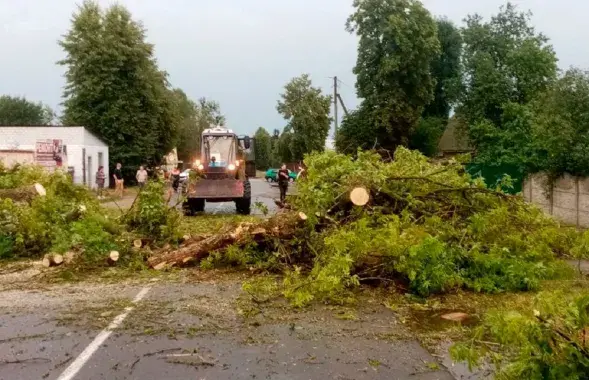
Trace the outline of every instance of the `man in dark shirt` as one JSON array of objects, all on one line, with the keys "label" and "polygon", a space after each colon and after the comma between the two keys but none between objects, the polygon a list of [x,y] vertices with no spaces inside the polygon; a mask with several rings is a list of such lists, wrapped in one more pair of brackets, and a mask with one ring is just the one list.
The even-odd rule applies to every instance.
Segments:
[{"label": "man in dark shirt", "polygon": [[283,164],[279,170],[278,173],[278,181],[280,192],[280,199],[281,203],[284,203],[285,201],[286,194],[288,189],[289,179],[289,173],[287,169],[285,164]]},{"label": "man in dark shirt", "polygon": [[115,195],[117,195],[121,197],[123,197],[124,189],[124,182],[122,172],[122,167],[121,163],[117,163],[115,169],[113,173],[113,177],[115,181]]}]

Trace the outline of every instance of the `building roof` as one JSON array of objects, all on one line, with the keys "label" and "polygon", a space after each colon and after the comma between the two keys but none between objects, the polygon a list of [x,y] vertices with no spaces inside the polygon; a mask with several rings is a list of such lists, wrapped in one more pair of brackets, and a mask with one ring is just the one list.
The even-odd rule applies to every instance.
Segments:
[{"label": "building roof", "polygon": [[473,150],[473,149],[468,140],[466,126],[465,122],[455,116],[450,118],[443,134],[439,141],[438,148],[439,152],[444,153],[452,153],[469,152]]},{"label": "building roof", "polygon": [[13,129],[19,129],[36,130],[45,131],[49,129],[56,129],[64,131],[67,130],[75,129],[83,131],[106,146],[109,146],[104,140],[100,138],[83,126],[73,126],[51,125],[0,125],[0,133],[4,128],[4,130]]}]

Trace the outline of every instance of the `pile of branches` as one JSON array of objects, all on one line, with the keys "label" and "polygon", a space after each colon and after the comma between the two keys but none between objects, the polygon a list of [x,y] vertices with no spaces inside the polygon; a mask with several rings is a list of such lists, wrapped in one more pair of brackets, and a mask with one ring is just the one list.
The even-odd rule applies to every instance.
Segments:
[{"label": "pile of branches", "polygon": [[49,172],[40,167],[32,166],[17,166],[10,168],[5,167],[0,164],[0,259],[29,258],[43,258],[43,263],[47,266],[54,266],[80,260],[90,262],[113,262],[118,260],[119,238],[122,232],[119,223],[106,217],[94,195],[84,187],[74,185],[70,176],[59,170]]},{"label": "pile of branches", "polygon": [[542,292],[536,298],[533,311],[522,312],[499,310],[488,313],[480,325],[473,330],[469,340],[454,345],[449,352],[454,360],[468,362],[470,368],[479,366],[481,363],[490,362],[496,366],[495,379],[514,379],[518,378],[533,379],[589,379],[589,294],[585,292],[573,295],[560,291],[556,292]]},{"label": "pile of branches", "polygon": [[[335,299],[362,282],[392,283],[421,296],[463,288],[487,292],[535,289],[542,280],[570,275],[569,267],[557,258],[572,250],[579,240],[576,230],[563,228],[537,208],[524,202],[523,198],[487,188],[481,179],[474,180],[464,172],[462,163],[453,160],[443,163],[433,163],[418,152],[399,147],[392,160],[383,161],[380,155],[370,152],[360,152],[354,157],[328,152],[306,158],[307,176],[298,183],[297,195],[286,210],[259,224],[234,226],[219,234],[204,236],[186,243],[180,250],[161,252],[149,258],[150,267],[161,269],[198,261],[231,247],[242,247],[244,255],[278,263],[285,273],[285,293],[296,305],[303,305],[313,300]],[[508,178],[498,186],[510,185]]]}]

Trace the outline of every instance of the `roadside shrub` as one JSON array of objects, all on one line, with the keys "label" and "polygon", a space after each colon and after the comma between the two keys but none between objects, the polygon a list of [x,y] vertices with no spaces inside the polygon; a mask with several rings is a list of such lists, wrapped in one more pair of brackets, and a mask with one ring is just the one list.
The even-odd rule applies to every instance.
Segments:
[{"label": "roadside shrub", "polygon": [[130,228],[145,236],[152,238],[157,241],[172,241],[179,239],[179,229],[182,218],[181,214],[176,208],[168,206],[165,198],[164,185],[162,181],[150,181],[139,193],[135,202],[132,208],[125,217],[125,224]]},{"label": "roadside shrub", "polygon": [[540,293],[536,300],[534,309],[526,313],[510,311],[493,311],[487,314],[481,325],[474,330],[470,340],[454,345],[450,351],[454,361],[467,361],[471,369],[485,360],[494,363],[496,367],[495,379],[528,379],[533,380],[556,379],[570,379],[585,380],[589,379],[589,294],[578,294],[574,296],[561,292]]}]

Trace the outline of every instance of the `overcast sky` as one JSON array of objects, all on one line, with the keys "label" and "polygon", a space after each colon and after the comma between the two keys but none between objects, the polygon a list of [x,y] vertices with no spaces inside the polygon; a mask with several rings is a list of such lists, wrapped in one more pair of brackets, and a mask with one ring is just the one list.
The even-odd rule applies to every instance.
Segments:
[{"label": "overcast sky", "polygon": [[[352,0],[121,0],[137,20],[141,20],[148,31],[149,42],[154,43],[160,67],[169,72],[172,85],[182,88],[191,98],[206,97],[219,101],[230,127],[241,133],[252,133],[260,125],[270,130],[283,127],[285,122],[275,110],[276,102],[284,84],[294,76],[309,72],[315,84],[327,91],[332,92],[332,76],[337,75],[342,81],[340,92],[349,109],[357,105],[353,87],[355,79],[352,70],[356,56],[356,39],[345,31],[345,21],[351,10]],[[32,100],[45,102],[58,110],[63,84],[63,69],[54,63],[64,56],[56,42],[69,28],[71,14],[79,0],[0,0],[0,94],[22,95]],[[589,69],[589,52],[586,42],[589,38],[589,29],[586,23],[589,6],[588,0],[514,0],[521,8],[532,10],[534,26],[550,37],[560,60],[561,69],[574,65]],[[459,24],[467,14],[477,12],[486,17],[495,13],[504,0],[424,0],[425,6],[435,15],[444,15]],[[101,5],[110,5],[112,1],[100,0]]]}]

